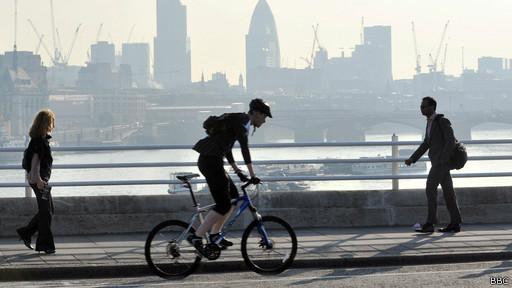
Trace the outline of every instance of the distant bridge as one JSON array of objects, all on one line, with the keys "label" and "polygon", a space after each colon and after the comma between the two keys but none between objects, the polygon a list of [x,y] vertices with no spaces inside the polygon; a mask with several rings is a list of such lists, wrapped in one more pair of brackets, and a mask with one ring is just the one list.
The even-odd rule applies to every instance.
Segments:
[{"label": "distant bridge", "polygon": [[[294,97],[261,96],[266,100],[272,102],[274,118],[268,120],[264,128],[258,131],[252,141],[258,143],[267,139],[292,138],[297,142],[309,142],[326,141],[330,142],[351,141],[359,141],[365,139],[365,133],[383,123],[403,125],[423,133],[426,125],[425,117],[420,114],[419,107],[422,97],[388,94],[384,95],[370,94],[359,94],[354,92],[337,95],[300,98]],[[216,115],[226,112],[240,112],[247,111],[247,104],[252,96],[246,95],[232,95],[191,93],[187,94],[174,93],[164,90],[131,90],[126,93],[138,93],[148,96],[153,100],[157,100],[159,106],[150,107],[146,112],[145,131],[140,137],[144,139],[155,135],[160,143],[190,144],[203,136],[202,121],[209,115]],[[438,111],[451,120],[457,139],[471,139],[471,129],[485,123],[495,123],[512,124],[512,98],[498,95],[479,95],[439,92],[439,102]],[[203,106],[196,106],[199,102]]]},{"label": "distant bridge", "polygon": [[[364,140],[365,132],[380,124],[387,123],[396,124],[410,127],[423,133],[426,125],[426,118],[421,115],[419,110],[388,112],[360,111],[336,109],[295,109],[283,110],[275,109],[273,112],[274,118],[268,120],[264,127],[255,134],[255,143],[262,142],[267,138],[274,138],[279,137],[292,138],[297,142],[310,142],[325,141],[329,142],[356,141]],[[202,128],[202,121],[209,115],[216,115],[226,112],[240,112],[240,107],[234,108],[230,107],[210,109],[186,107],[181,111],[178,106],[170,110],[161,109],[148,111],[148,121],[154,125],[159,125],[164,134],[172,136],[180,135],[178,140],[169,142],[183,144],[192,142],[204,136],[204,132]],[[471,131],[474,127],[486,123],[495,123],[512,124],[512,113],[496,112],[459,112],[445,115],[452,123],[457,138],[466,140],[471,139]]]},{"label": "distant bridge", "polygon": [[[408,111],[386,112],[376,113],[372,111],[360,111],[328,109],[321,109],[317,110],[284,110],[275,112],[275,118],[270,120],[271,126],[275,126],[293,130],[295,133],[295,141],[300,142],[324,139],[331,141],[364,140],[365,132],[382,123],[394,123],[411,127],[423,132],[426,126],[426,118],[418,111]],[[445,115],[452,123],[456,136],[460,139],[471,139],[471,132],[472,128],[485,123],[495,123],[512,124],[512,113],[490,112],[459,112]]]}]

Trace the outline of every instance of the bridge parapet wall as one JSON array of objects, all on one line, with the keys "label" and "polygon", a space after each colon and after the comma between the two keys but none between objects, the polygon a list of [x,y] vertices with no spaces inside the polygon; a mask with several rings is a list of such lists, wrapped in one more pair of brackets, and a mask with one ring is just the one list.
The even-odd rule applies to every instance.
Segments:
[{"label": "bridge parapet wall", "polygon": [[[260,193],[254,202],[262,215],[275,215],[281,217],[297,228],[320,227],[350,227],[410,225],[422,221],[426,218],[426,198],[424,190],[401,190],[399,191],[338,191],[282,192]],[[130,196],[68,197],[55,197],[55,213],[52,223],[54,235],[75,235],[141,232],[146,232],[162,220],[173,219],[188,220],[193,211],[189,194],[178,194],[174,195]],[[487,187],[485,188],[457,188],[456,193],[464,224],[480,223],[509,223],[512,218],[512,187]],[[37,211],[36,199],[30,198],[0,198],[0,236],[15,236],[15,228],[26,224]],[[439,219],[443,224],[450,220],[444,204],[441,191],[439,191]],[[244,228],[252,219],[248,212],[238,221],[236,229]],[[210,203],[210,195],[199,195],[200,204]]]}]

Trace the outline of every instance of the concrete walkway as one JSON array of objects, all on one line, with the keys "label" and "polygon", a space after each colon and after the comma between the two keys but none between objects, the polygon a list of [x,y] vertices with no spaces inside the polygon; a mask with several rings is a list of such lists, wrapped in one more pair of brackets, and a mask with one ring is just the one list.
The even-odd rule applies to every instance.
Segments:
[{"label": "concrete walkway", "polygon": [[[360,266],[424,264],[500,260],[512,259],[512,224],[487,224],[485,225],[465,225],[462,232],[455,234],[448,233],[418,234],[409,227],[343,228],[305,229],[297,229],[299,248],[294,267],[309,267],[338,268]],[[119,234],[115,235],[55,236],[56,255],[39,254],[26,248],[17,238],[0,238],[0,281],[16,280],[101,277],[124,277],[150,274],[144,258],[144,245],[146,234]],[[230,239],[234,240],[235,246],[225,251],[217,261],[203,261],[199,272],[230,271],[245,269],[239,248],[240,240],[234,237],[241,236],[241,230],[232,234]]]}]

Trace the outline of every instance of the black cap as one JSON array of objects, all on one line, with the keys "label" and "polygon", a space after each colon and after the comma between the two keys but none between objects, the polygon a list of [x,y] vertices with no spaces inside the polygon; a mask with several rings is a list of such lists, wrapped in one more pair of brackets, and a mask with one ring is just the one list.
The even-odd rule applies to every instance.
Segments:
[{"label": "black cap", "polygon": [[261,99],[260,98],[256,98],[252,100],[251,101],[249,105],[250,111],[258,111],[262,113],[271,118],[272,118],[272,116],[270,106]]}]

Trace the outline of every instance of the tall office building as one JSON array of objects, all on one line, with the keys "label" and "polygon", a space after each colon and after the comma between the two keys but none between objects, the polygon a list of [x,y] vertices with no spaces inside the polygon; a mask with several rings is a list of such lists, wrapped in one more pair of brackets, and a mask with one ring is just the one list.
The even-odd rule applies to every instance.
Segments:
[{"label": "tall office building", "polygon": [[9,122],[0,125],[8,129],[11,136],[21,136],[26,135],[28,128],[32,122],[35,113],[42,108],[48,106],[49,97],[47,87],[47,70],[42,64],[40,56],[28,51],[17,51],[15,52],[5,52],[5,54],[0,56],[0,122],[5,121]]},{"label": "tall office building", "polygon": [[501,73],[504,69],[504,67],[503,62],[504,64],[503,58],[491,57],[482,57],[478,58],[478,73],[494,74]]},{"label": "tall office building", "polygon": [[124,43],[122,47],[122,64],[130,65],[131,69],[132,79],[136,84],[138,88],[144,88],[148,87],[150,70],[149,58],[150,60],[149,51],[149,45],[146,43]]},{"label": "tall office building", "polygon": [[100,41],[95,44],[91,45],[91,63],[95,64],[104,63],[110,64],[111,68],[115,67],[115,48],[114,44],[106,42],[107,41]]},{"label": "tall office building", "polygon": [[187,19],[186,6],[182,5],[180,0],[157,0],[157,35],[154,39],[154,79],[165,88],[172,89],[176,89],[190,84],[191,78],[191,61],[189,40],[187,36]]},{"label": "tall office building", "polygon": [[246,36],[246,83],[248,91],[258,87],[259,80],[261,73],[265,73],[266,68],[280,68],[280,52],[277,31],[273,14],[266,0],[259,0],[254,10],[249,28],[249,32]]},{"label": "tall office building", "polygon": [[364,28],[364,43],[357,46],[354,52],[353,57],[359,67],[358,72],[358,78],[367,82],[368,86],[375,86],[371,88],[379,89],[389,85],[393,79],[392,74],[391,26],[373,26]]}]

